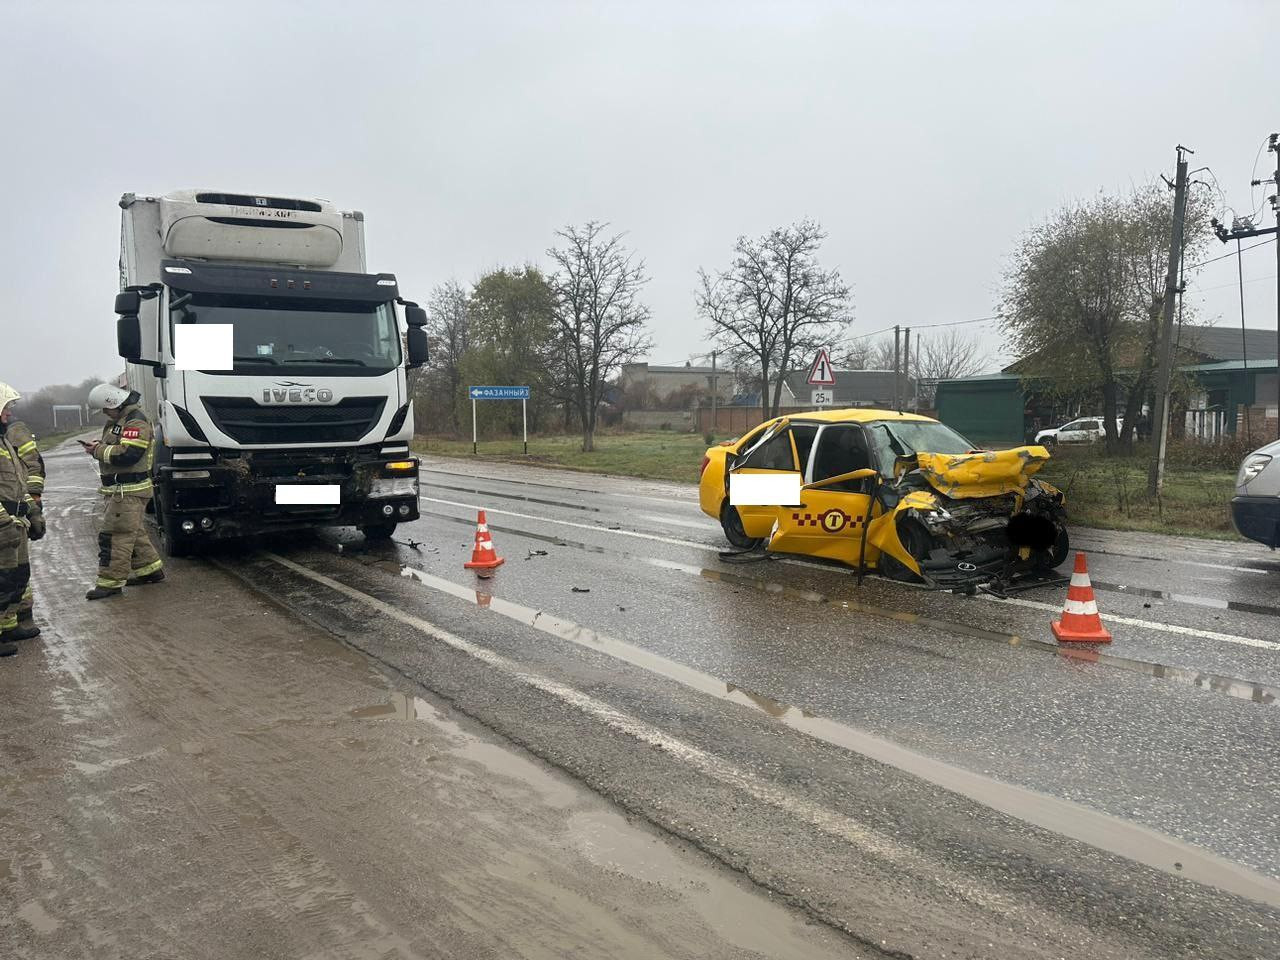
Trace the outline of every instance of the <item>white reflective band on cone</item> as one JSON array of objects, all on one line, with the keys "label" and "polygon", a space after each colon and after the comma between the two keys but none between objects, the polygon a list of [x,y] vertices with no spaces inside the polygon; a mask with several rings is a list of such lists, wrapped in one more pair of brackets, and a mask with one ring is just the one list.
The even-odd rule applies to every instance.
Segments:
[{"label": "white reflective band on cone", "polygon": [[1083,587],[1091,587],[1091,582],[1087,573],[1073,573],[1070,582],[1070,586]]},{"label": "white reflective band on cone", "polygon": [[1095,601],[1080,601],[1068,599],[1065,604],[1063,612],[1067,614],[1088,615],[1098,615],[1098,609]]}]

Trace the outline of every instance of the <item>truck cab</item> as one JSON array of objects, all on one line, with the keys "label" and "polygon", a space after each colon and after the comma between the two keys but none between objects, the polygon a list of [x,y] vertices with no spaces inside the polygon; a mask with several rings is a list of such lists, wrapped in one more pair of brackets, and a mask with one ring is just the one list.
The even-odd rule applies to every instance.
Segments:
[{"label": "truck cab", "polygon": [[184,190],[161,198],[122,198],[121,293],[117,298],[118,342],[131,388],[139,393],[157,431],[154,510],[167,553],[184,553],[205,540],[325,525],[355,525],[371,538],[389,537],[397,524],[418,517],[418,469],[409,447],[414,428],[407,373],[426,361],[425,313],[401,297],[394,274],[365,272],[362,215],[338,211],[326,201]]}]

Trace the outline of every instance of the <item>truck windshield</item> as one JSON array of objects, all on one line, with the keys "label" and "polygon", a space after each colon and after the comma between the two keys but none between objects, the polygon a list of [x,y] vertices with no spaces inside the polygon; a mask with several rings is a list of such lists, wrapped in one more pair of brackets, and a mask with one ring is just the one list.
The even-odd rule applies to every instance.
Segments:
[{"label": "truck windshield", "polygon": [[395,368],[400,364],[400,339],[395,315],[390,303],[301,299],[185,292],[172,288],[170,299],[171,336],[175,326],[183,324],[232,324],[234,370],[204,371],[213,374],[254,375],[278,375],[282,366],[294,373],[322,375],[377,375]]}]

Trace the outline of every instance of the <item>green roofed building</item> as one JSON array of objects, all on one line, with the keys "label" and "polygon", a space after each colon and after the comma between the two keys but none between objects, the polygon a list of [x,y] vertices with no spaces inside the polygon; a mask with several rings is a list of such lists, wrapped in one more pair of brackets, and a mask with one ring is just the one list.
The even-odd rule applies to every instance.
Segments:
[{"label": "green roofed building", "polygon": [[[1188,433],[1211,439],[1243,432],[1247,417],[1251,436],[1275,437],[1278,411],[1276,341],[1275,330],[1187,326],[1180,333],[1178,370],[1191,388],[1182,410],[1175,409],[1171,429],[1176,434]],[[1102,414],[1100,398],[1072,393],[1070,385],[1024,375],[1026,361],[1017,361],[998,373],[938,382],[935,405],[939,419],[983,447],[1002,447],[1030,442],[1039,430],[1058,426],[1075,417]]]}]

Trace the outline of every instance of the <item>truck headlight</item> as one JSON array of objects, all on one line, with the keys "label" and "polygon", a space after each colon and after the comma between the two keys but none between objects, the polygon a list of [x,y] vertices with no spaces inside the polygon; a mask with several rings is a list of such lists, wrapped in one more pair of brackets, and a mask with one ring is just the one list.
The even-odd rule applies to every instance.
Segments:
[{"label": "truck headlight", "polygon": [[417,496],[417,480],[413,477],[401,477],[399,478],[375,478],[373,484],[370,495],[371,498],[380,498],[406,496]]},{"label": "truck headlight", "polygon": [[1263,454],[1253,454],[1244,461],[1240,469],[1237,481],[1237,486],[1244,486],[1257,477],[1272,460],[1271,456]]}]

